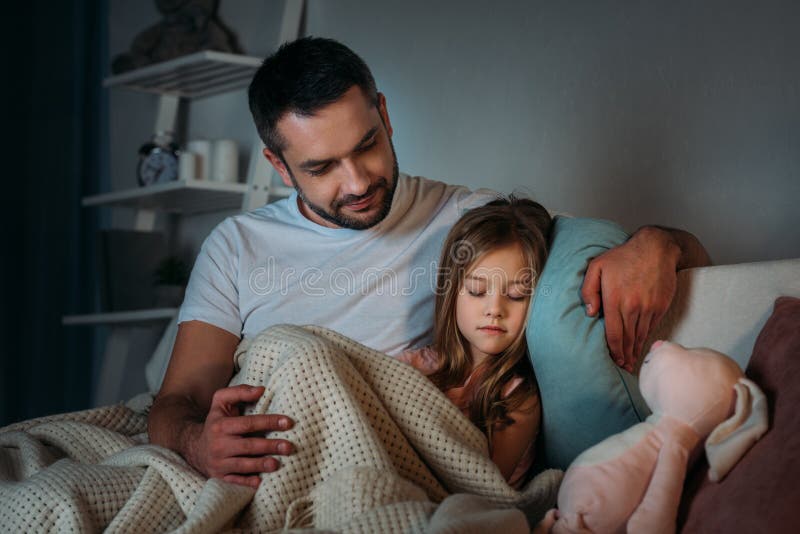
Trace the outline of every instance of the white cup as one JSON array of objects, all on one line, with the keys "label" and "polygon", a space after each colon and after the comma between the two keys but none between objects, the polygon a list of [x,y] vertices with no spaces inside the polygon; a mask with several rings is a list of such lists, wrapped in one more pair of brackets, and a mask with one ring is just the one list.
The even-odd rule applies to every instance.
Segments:
[{"label": "white cup", "polygon": [[235,141],[228,139],[221,139],[213,142],[211,160],[211,173],[210,178],[213,181],[228,182],[234,183],[238,182],[238,149]]},{"label": "white cup", "polygon": [[197,168],[196,164],[197,156],[195,153],[187,151],[181,151],[179,155],[179,179],[184,181],[197,179]]},{"label": "white cup", "polygon": [[194,175],[196,179],[203,180],[207,180],[210,178],[211,156],[211,143],[209,140],[201,139],[191,140],[187,143],[187,151],[193,153],[195,156],[195,168]]}]

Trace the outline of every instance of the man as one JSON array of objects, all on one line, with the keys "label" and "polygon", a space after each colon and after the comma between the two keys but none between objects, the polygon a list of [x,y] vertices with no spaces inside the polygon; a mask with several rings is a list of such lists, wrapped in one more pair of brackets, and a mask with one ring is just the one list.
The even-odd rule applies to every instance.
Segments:
[{"label": "man", "polygon": [[[150,441],[178,451],[203,474],[256,488],[260,472],[271,472],[280,466],[274,455],[292,454],[293,443],[264,434],[290,428],[293,422],[280,414],[240,416],[239,404],[257,401],[264,389],[259,387],[226,387],[234,372],[234,351],[241,337],[249,338],[273,323],[320,324],[390,354],[428,342],[433,322],[433,278],[441,244],[450,227],[466,209],[488,202],[494,195],[400,174],[391,140],[392,128],[384,95],[378,92],[368,66],[348,48],[332,40],[305,38],[288,44],[266,60],[251,82],[249,94],[251,112],[265,146],[264,155],[295,193],[288,199],[225,220],[206,239],[195,265],[179,319],[180,327],[166,377],[149,415]],[[708,262],[702,246],[686,232],[647,227],[637,232],[627,243],[591,261],[582,293],[589,315],[604,311],[609,347],[618,364],[631,368],[649,331],[667,310],[675,289],[677,269]]]}]

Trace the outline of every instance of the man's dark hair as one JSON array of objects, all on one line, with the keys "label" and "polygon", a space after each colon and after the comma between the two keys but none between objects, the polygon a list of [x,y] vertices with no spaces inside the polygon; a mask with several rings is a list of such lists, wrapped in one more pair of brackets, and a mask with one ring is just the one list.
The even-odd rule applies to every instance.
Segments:
[{"label": "man's dark hair", "polygon": [[310,116],[323,107],[336,101],[353,86],[358,86],[372,103],[377,107],[378,99],[374,78],[365,62],[346,46],[332,39],[305,37],[283,45],[272,55],[266,58],[251,82],[248,91],[249,105],[257,130],[266,147],[281,158],[285,143],[278,133],[276,127],[278,121],[287,113]]}]

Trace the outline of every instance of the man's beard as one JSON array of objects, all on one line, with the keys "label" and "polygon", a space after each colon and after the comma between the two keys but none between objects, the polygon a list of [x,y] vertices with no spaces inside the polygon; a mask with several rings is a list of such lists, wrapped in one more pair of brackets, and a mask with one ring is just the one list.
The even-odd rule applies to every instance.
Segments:
[{"label": "man's beard", "polygon": [[[358,196],[349,196],[336,200],[333,207],[333,211],[329,211],[309,200],[290,171],[290,177],[299,197],[309,209],[325,220],[341,228],[360,230],[371,228],[381,222],[388,214],[391,208],[393,197],[399,180],[399,170],[394,147],[390,140],[393,162],[392,175],[392,184],[388,184],[386,179],[382,178],[368,188],[364,195]],[[364,220],[344,215],[339,211],[343,205],[358,202],[359,199],[366,198],[382,188],[386,190],[379,210],[372,219]]]}]

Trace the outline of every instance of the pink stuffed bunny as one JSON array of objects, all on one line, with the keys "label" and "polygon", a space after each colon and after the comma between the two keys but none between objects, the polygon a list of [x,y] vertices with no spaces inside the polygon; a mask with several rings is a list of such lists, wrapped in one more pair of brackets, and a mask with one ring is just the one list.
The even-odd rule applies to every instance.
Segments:
[{"label": "pink stuffed bunny", "polygon": [[687,470],[700,453],[703,439],[710,467],[709,476],[714,482],[720,480],[767,429],[768,422],[766,398],[758,387],[745,377],[735,361],[711,349],[687,349],[675,343],[656,341],[642,364],[639,380],[641,392],[653,413],[647,420],[605,440],[579,455],[567,470],[558,494],[558,511],[550,510],[534,532],[593,532],[674,533],[679,503]]}]

